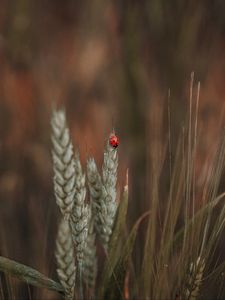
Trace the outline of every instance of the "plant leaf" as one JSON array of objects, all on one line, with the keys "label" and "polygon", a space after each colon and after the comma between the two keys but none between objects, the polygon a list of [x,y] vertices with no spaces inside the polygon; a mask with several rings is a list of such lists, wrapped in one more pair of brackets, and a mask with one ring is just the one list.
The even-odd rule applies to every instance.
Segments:
[{"label": "plant leaf", "polygon": [[18,278],[19,279],[27,283],[37,287],[44,288],[62,293],[64,293],[64,289],[60,283],[58,283],[51,279],[34,269],[25,265],[21,264],[17,262],[4,257],[0,256],[0,271]]}]

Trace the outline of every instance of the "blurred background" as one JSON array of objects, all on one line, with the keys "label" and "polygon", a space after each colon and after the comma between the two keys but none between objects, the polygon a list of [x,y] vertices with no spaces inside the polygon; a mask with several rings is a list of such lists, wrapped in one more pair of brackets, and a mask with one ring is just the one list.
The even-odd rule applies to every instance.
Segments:
[{"label": "blurred background", "polygon": [[[0,254],[27,264],[55,278],[54,251],[54,242],[59,214],[53,194],[50,128],[51,109],[53,104],[65,105],[74,145],[80,149],[84,169],[86,157],[95,156],[100,168],[102,160],[104,143],[113,127],[120,140],[119,153],[119,172],[118,189],[123,189],[126,168],[129,168],[130,180],[130,201],[128,226],[132,225],[137,218],[148,208],[149,202],[148,178],[150,149],[159,143],[165,143],[168,132],[168,106],[170,111],[171,129],[172,158],[175,151],[176,141],[188,110],[189,89],[191,72],[195,71],[195,83],[201,82],[199,114],[200,143],[196,165],[199,172],[199,185],[203,176],[204,165],[211,155],[216,138],[220,136],[224,122],[223,111],[225,100],[225,2],[221,0],[210,1],[158,0],[105,1],[99,0],[85,1],[63,0],[0,0]],[[55,294],[18,285],[15,285],[16,293],[24,299],[30,294],[35,299],[44,295],[46,299],[55,299]],[[2,280],[14,280],[2,276]],[[165,187],[168,176],[165,172]],[[137,253],[136,259],[138,264],[140,258]],[[168,102],[168,90],[170,95]]]}]

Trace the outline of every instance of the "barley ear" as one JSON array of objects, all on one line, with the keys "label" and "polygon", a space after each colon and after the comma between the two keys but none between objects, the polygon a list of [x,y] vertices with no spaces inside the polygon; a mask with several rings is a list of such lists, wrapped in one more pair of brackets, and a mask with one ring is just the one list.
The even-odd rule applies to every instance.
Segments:
[{"label": "barley ear", "polygon": [[71,213],[73,206],[75,191],[75,170],[73,154],[73,147],[70,138],[69,130],[67,126],[65,113],[64,109],[56,111],[56,110],[53,111],[51,123],[52,127],[52,141],[53,147],[52,151],[54,174],[54,186],[56,201],[64,217],[68,219],[70,213]]},{"label": "barley ear", "polygon": [[69,222],[72,234],[72,237],[76,247],[76,255],[79,269],[82,269],[83,259],[84,253],[84,249],[86,245],[87,236],[88,232],[89,214],[88,206],[85,203],[86,192],[85,181],[85,174],[83,174],[78,151],[75,156],[75,172],[76,180],[75,185],[76,191],[74,195],[74,203],[71,215],[70,216]]},{"label": "barley ear", "polygon": [[190,268],[188,279],[188,284],[185,295],[185,299],[192,300],[194,300],[198,298],[200,289],[202,283],[202,279],[205,267],[205,261],[199,257],[198,258],[195,263],[191,263]]},{"label": "barley ear", "polygon": [[67,220],[62,219],[62,220],[59,226],[58,233],[56,241],[56,250],[55,254],[57,263],[57,272],[60,282],[64,288],[66,296],[66,300],[72,300],[74,297],[76,274],[75,260],[73,243],[70,230],[69,225]]}]

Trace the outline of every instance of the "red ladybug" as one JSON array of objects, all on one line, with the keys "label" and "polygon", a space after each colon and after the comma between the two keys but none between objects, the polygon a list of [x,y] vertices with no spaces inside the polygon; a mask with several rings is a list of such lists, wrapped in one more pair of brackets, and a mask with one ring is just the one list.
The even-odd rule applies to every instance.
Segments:
[{"label": "red ladybug", "polygon": [[114,148],[117,148],[119,144],[119,140],[117,136],[113,134],[112,136],[111,134],[109,141],[110,145]]}]

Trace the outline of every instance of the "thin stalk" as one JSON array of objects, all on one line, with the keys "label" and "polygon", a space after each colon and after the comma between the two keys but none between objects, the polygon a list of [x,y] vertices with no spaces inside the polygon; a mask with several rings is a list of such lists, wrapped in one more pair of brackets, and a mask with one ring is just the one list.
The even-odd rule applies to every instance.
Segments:
[{"label": "thin stalk", "polygon": [[82,265],[79,265],[79,269],[78,267],[79,271],[79,300],[84,300],[83,290],[82,277]]}]

